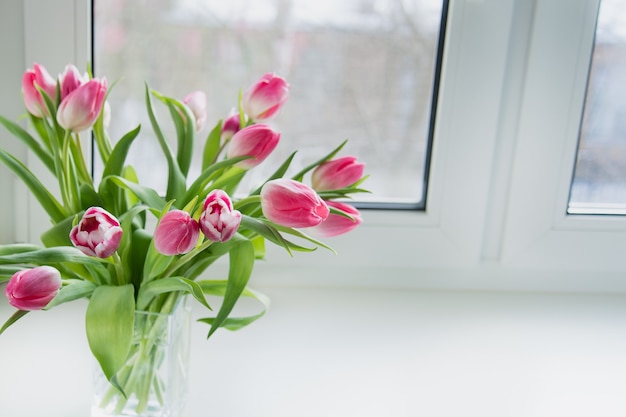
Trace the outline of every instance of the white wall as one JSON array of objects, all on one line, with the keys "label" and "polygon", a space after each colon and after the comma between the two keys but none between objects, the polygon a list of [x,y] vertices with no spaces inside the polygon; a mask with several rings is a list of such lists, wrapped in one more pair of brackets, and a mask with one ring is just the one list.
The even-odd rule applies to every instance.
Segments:
[{"label": "white wall", "polygon": [[[0,56],[2,57],[0,67],[0,114],[14,121],[23,112],[23,107],[17,99],[21,94],[21,79],[24,69],[24,47],[23,8],[22,1],[14,0],[5,0],[0,7]],[[4,165],[0,165],[0,192],[3,200],[0,204],[0,243],[8,243],[16,240],[15,229],[15,206],[14,201],[16,181],[12,174]],[[11,137],[2,127],[0,133],[0,142],[5,149],[21,159],[26,158],[26,152],[21,143]]]}]

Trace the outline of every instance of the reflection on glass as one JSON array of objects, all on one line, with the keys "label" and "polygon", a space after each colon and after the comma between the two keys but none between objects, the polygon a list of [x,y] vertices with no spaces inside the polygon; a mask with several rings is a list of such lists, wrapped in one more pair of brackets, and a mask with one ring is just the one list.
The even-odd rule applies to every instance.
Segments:
[{"label": "reflection on glass", "polygon": [[599,11],[595,43],[590,72],[584,113],[581,128],[577,160],[571,190],[568,212],[572,214],[626,214],[626,17],[626,3],[622,0],[602,0]]},{"label": "reflection on glass", "polygon": [[135,142],[130,162],[138,168],[141,181],[158,188],[165,183],[166,171],[153,169],[164,159],[154,141],[144,106],[144,81],[163,94],[181,99],[191,90],[204,90],[208,96],[208,119],[213,122],[225,117],[236,106],[237,98],[232,92],[246,87],[266,72],[276,72],[291,83],[290,100],[279,117],[271,123],[282,133],[281,142],[274,156],[252,172],[249,188],[259,184],[295,149],[299,149],[297,164],[301,166],[319,158],[323,152],[349,138],[344,154],[353,154],[366,163],[371,174],[366,185],[374,194],[362,197],[364,201],[414,203],[422,202],[428,155],[431,111],[443,0],[230,0],[226,2],[201,0],[116,0],[112,1],[94,0],[94,59],[95,73],[117,83],[109,96],[112,109],[111,136],[114,141],[141,121],[143,137]]}]

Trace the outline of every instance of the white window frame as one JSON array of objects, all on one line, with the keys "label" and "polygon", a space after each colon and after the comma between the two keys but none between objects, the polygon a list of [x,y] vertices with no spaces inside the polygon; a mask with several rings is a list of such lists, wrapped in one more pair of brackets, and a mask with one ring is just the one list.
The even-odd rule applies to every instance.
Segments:
[{"label": "white window frame", "polygon": [[[345,285],[455,289],[585,291],[594,292],[626,290],[624,275],[626,268],[622,253],[626,245],[626,218],[566,215],[567,198],[574,160],[598,0],[450,0],[426,210],[422,212],[408,211],[365,210],[363,225],[353,233],[327,241],[338,251],[338,257],[322,249],[313,254],[296,254],[292,259],[278,249],[268,251],[269,262],[258,262],[254,279],[265,284],[296,285]],[[54,71],[61,71],[65,64],[88,62],[89,9],[85,0],[24,0],[24,68],[37,61]],[[37,242],[39,230],[45,230],[45,222],[35,222],[41,215],[34,202],[28,201],[28,219],[23,219],[21,210],[15,210],[16,225],[29,224],[32,229],[16,233]]]}]

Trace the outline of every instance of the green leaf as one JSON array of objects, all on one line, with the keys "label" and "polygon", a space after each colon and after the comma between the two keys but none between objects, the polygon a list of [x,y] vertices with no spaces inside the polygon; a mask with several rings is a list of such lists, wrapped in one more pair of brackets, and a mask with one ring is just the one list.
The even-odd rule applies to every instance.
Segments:
[{"label": "green leaf", "polygon": [[133,286],[129,284],[122,286],[99,286],[92,293],[86,313],[86,330],[88,342],[91,350],[109,381],[112,381],[115,374],[123,365],[130,350],[133,333],[135,307]]},{"label": "green leaf", "polygon": [[152,208],[161,211],[167,202],[153,189],[145,186],[143,186],[118,176],[109,176],[103,179],[103,183],[110,181],[124,188],[133,194],[141,201]]},{"label": "green leaf", "polygon": [[187,191],[181,201],[182,207],[194,198],[198,196],[201,198],[205,197],[199,195],[210,181],[213,174],[224,168],[229,167],[243,160],[251,158],[248,156],[242,156],[221,161],[210,166],[201,173],[192,184]]},{"label": "green leaf", "polygon": [[252,242],[239,234],[236,234],[231,240],[234,244],[229,253],[229,273],[228,280],[224,294],[223,302],[218,312],[211,325],[207,338],[211,336],[218,328],[226,324],[225,322],[235,305],[240,296],[246,287],[253,269],[255,258],[255,252]]},{"label": "green leaf", "polygon": [[17,244],[0,245],[0,257],[2,256],[21,253],[31,252],[42,249],[40,246],[29,244],[19,243]]},{"label": "green leaf", "polygon": [[292,177],[293,180],[301,181],[306,173],[313,169],[322,163],[327,161],[334,157],[343,147],[347,144],[348,140],[346,140],[328,154],[322,158],[304,168],[299,172]]},{"label": "green leaf", "polygon": [[16,273],[24,269],[23,267],[15,266],[0,266],[0,284],[9,281],[12,276]]},{"label": "green leaf", "polygon": [[181,102],[175,99],[161,95],[153,90],[153,94],[161,100],[168,108],[176,129],[177,135],[177,161],[183,175],[187,176],[190,167],[193,154],[193,148],[195,128],[195,117],[188,107]]},{"label": "green leaf", "polygon": [[251,217],[247,215],[242,215],[241,226],[258,234],[275,244],[284,248],[291,255],[293,250],[304,252],[310,252],[316,250],[316,247],[308,248],[294,243],[284,238],[277,228],[277,226],[267,221]]},{"label": "green leaf", "polygon": [[119,219],[123,232],[121,241],[117,251],[120,256],[125,273],[129,273],[133,274],[137,269],[137,266],[132,264],[137,264],[136,253],[133,254],[133,246],[138,244],[142,246],[140,241],[135,242],[135,237],[139,236],[134,233],[133,226],[133,222],[138,215],[149,209],[146,205],[136,205],[122,215]]},{"label": "green leaf", "polygon": [[9,327],[22,317],[26,315],[29,311],[19,310],[17,310],[4,324],[0,329],[0,335]]},{"label": "green leaf", "polygon": [[116,144],[111,153],[111,155],[104,167],[103,171],[102,178],[109,176],[121,176],[124,165],[131,145],[138,135],[140,131],[141,126],[138,126],[124,135]]},{"label": "green leaf", "polygon": [[221,139],[222,123],[221,119],[217,124],[211,131],[206,139],[203,151],[202,166],[202,171],[206,170],[206,169],[216,161],[220,150]]},{"label": "green leaf", "polygon": [[0,160],[18,176],[25,184],[51,218],[55,224],[68,217],[62,205],[56,199],[37,178],[23,163],[7,152],[0,148]]},{"label": "green leaf", "polygon": [[185,193],[186,180],[177,162],[173,156],[172,152],[155,116],[151,99],[150,90],[146,84],[146,92],[145,96],[148,113],[153,129],[168,163],[168,181],[166,195],[166,200],[177,199]]},{"label": "green leaf", "polygon": [[158,279],[141,286],[138,297],[137,304],[139,310],[145,310],[150,302],[156,295],[178,291],[181,291],[190,294],[203,305],[209,309],[211,308],[205,298],[201,287],[196,282],[183,277],[168,277],[166,278]]},{"label": "green leaf", "polygon": [[17,124],[0,115],[0,123],[12,134],[26,144],[47,168],[53,173],[55,173],[55,167],[53,158],[47,150],[32,136],[24,129]]},{"label": "green leaf", "polygon": [[[271,180],[283,177],[291,164],[293,159],[297,152],[293,152],[281,165],[265,182],[271,181]],[[250,195],[256,195],[260,194],[261,188],[262,190],[262,185],[253,191]]]},{"label": "green leaf", "polygon": [[301,238],[310,242],[317,246],[322,247],[329,250],[334,253],[336,253],[334,249],[323,242],[308,235],[299,229],[295,229],[275,224],[272,225],[280,232],[292,235]]},{"label": "green leaf", "polygon": [[76,216],[81,217],[84,212],[79,212],[59,222],[54,225],[40,236],[40,240],[45,247],[66,246],[72,246],[69,236],[74,220]]},{"label": "green leaf", "polygon": [[255,249],[255,258],[258,259],[264,259],[266,254],[265,243],[265,238],[262,236],[257,236],[251,239]]},{"label": "green leaf", "polygon": [[143,282],[147,282],[152,280],[165,271],[170,265],[174,261],[174,256],[164,255],[158,252],[155,248],[152,241],[148,250],[147,255],[145,259],[143,271]]},{"label": "green leaf", "polygon": [[[246,287],[240,296],[253,298],[262,304],[262,310],[258,313],[253,315],[241,317],[230,317],[223,321],[221,326],[229,330],[237,330],[248,325],[263,316],[269,308],[270,304],[270,299],[266,296],[248,287]],[[226,294],[226,290],[228,286],[228,281],[220,280],[205,280],[197,282],[206,295],[223,296]],[[209,318],[201,318],[198,321],[213,325],[215,318],[211,317]]]},{"label": "green leaf", "polygon": [[50,247],[26,252],[0,255],[0,265],[13,264],[25,264],[44,265],[52,263],[61,263],[65,262],[101,266],[104,261],[97,258],[90,257],[84,254],[79,250],[73,247]]},{"label": "green leaf", "polygon": [[94,189],[92,184],[83,183],[79,189],[80,200],[82,204],[82,209],[85,210],[91,207],[104,207],[104,202],[101,197]]},{"label": "green leaf", "polygon": [[61,304],[90,296],[97,287],[95,284],[89,281],[79,280],[67,280],[68,284],[63,286],[53,300],[46,306],[44,310],[48,310]]}]

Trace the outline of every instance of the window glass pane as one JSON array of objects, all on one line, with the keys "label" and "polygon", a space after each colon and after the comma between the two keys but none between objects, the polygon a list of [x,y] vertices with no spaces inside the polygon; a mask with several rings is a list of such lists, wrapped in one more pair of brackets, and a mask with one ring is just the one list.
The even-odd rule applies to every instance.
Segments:
[{"label": "window glass pane", "polygon": [[[207,93],[209,126],[226,117],[236,105],[238,92],[267,72],[275,72],[287,79],[291,86],[290,99],[279,117],[270,123],[281,132],[281,143],[271,158],[250,172],[248,189],[263,181],[293,150],[299,150],[294,170],[319,158],[346,139],[350,141],[342,153],[355,155],[366,164],[370,176],[365,185],[374,192],[361,198],[366,202],[424,203],[432,112],[443,5],[441,0],[231,0],[227,2],[200,0],[118,0],[112,1],[94,0],[94,59],[95,73],[117,83],[109,96],[113,115],[109,131],[114,141],[139,123],[143,125],[141,138],[134,143],[130,162],[138,169],[141,182],[159,188],[165,184],[166,171],[155,167],[164,160],[154,138],[144,105],[144,81],[162,94],[181,99],[192,90],[202,90]],[[199,159],[191,176],[197,174]],[[199,137],[206,137],[211,125]],[[199,140],[196,146],[201,149],[204,142]]]},{"label": "window glass pane", "polygon": [[585,108],[581,127],[578,154],[571,191],[569,209],[569,214],[626,214],[626,99],[626,20],[626,3],[622,0],[602,0],[599,11],[594,49],[590,71]]}]

